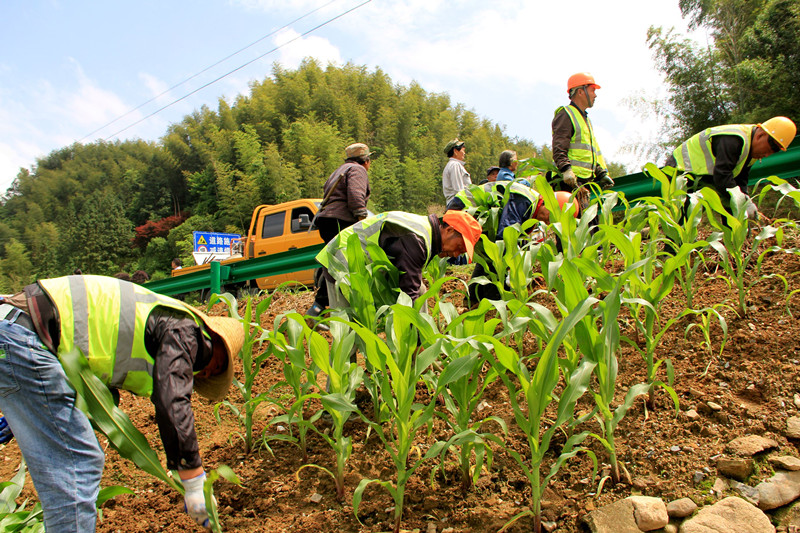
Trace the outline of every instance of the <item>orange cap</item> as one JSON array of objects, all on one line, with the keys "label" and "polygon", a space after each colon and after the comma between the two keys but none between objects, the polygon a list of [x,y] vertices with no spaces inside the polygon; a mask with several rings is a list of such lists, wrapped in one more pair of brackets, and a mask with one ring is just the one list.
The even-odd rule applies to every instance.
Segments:
[{"label": "orange cap", "polygon": [[568,92],[574,88],[579,87],[586,85],[594,85],[597,89],[601,88],[595,81],[593,77],[590,73],[584,72],[572,74],[568,80]]},{"label": "orange cap", "polygon": [[482,232],[482,228],[475,218],[463,211],[449,210],[443,216],[441,220],[460,233],[464,241],[469,262],[472,262],[474,251],[474,247],[480,238]]}]

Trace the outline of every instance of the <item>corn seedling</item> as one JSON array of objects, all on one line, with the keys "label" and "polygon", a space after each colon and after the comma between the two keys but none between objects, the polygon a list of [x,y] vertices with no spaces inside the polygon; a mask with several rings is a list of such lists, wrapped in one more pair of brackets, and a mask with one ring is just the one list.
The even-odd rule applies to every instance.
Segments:
[{"label": "corn seedling", "polygon": [[[704,205],[708,213],[709,223],[720,232],[721,238],[715,239],[709,243],[718,253],[722,259],[721,263],[727,276],[736,286],[738,298],[738,311],[741,318],[747,315],[747,297],[751,284],[744,283],[746,270],[758,255],[758,245],[772,237],[781,238],[782,232],[777,228],[765,225],[748,244],[749,225],[745,212],[747,204],[751,200],[736,187],[728,189],[731,199],[730,206],[731,212],[727,211],[723,205],[718,194],[710,188],[705,188],[701,191]],[[723,224],[717,220],[715,214],[722,218]],[[757,261],[759,265],[767,250]]]},{"label": "corn seedling", "polygon": [[330,344],[318,333],[306,327],[305,336],[312,360],[328,378],[328,390],[310,394],[310,398],[316,398],[322,403],[323,409],[330,415],[333,428],[330,434],[313,428],[331,447],[336,455],[336,467],[335,472],[318,465],[305,465],[301,468],[312,467],[324,471],[335,480],[337,500],[342,501],[345,495],[344,478],[345,466],[352,452],[352,437],[344,435],[344,425],[352,413],[359,411],[354,402],[356,390],[363,381],[363,369],[350,359],[354,344],[355,335],[344,320],[335,317],[329,323],[334,341]]},{"label": "corn seedling", "polygon": [[265,360],[270,356],[270,352],[266,351],[254,356],[254,347],[259,347],[270,338],[270,333],[262,328],[260,324],[260,317],[270,305],[272,298],[270,294],[254,306],[252,296],[247,296],[244,316],[239,316],[237,300],[230,294],[226,293],[221,295],[213,294],[209,300],[209,307],[218,301],[222,301],[227,304],[230,316],[237,319],[241,322],[244,333],[244,343],[239,354],[242,364],[244,380],[242,383],[234,377],[233,383],[242,397],[241,407],[226,399],[216,404],[214,408],[214,415],[218,423],[221,423],[219,411],[223,406],[230,410],[237,419],[243,430],[243,434],[239,434],[244,444],[245,454],[249,454],[253,448],[253,416],[259,404],[266,400],[273,401],[268,392],[254,394],[253,388],[254,382]]},{"label": "corn seedling", "polygon": [[23,501],[19,506],[16,502],[24,486],[26,473],[26,463],[22,458],[18,471],[10,481],[0,482],[0,532],[44,533],[44,525],[42,521],[42,514],[41,505],[37,502],[27,511],[28,500]]},{"label": "corn seedling", "polygon": [[[482,300],[477,309],[459,315],[451,303],[442,303],[440,307],[447,325],[445,332],[447,339],[441,344],[446,357],[444,368],[441,374],[431,373],[427,377],[431,389],[443,397],[446,412],[435,412],[449,427],[453,436],[444,443],[440,453],[442,468],[433,468],[431,478],[440,470],[444,473],[444,459],[450,448],[457,448],[462,492],[468,491],[477,480],[484,465],[491,469],[493,454],[489,441],[502,446],[501,438],[490,432],[482,431],[482,427],[490,421],[498,425],[504,436],[508,432],[505,420],[492,416],[480,419],[477,414],[486,387],[498,377],[492,371],[483,378],[480,372],[490,356],[485,345],[467,339],[475,335],[493,335],[501,320],[497,318],[486,320],[484,315],[491,307],[490,301]],[[475,460],[474,468],[470,462],[474,454]],[[456,373],[461,377],[452,377]]]},{"label": "corn seedling", "polygon": [[213,484],[221,477],[232,483],[241,486],[241,483],[238,477],[230,468],[225,465],[219,465],[217,469],[209,471],[205,480],[203,489],[206,507],[208,511],[209,521],[209,526],[214,533],[220,533],[223,531],[219,517],[216,499],[213,495]]},{"label": "corn seedling", "polygon": [[562,426],[573,419],[576,402],[588,388],[595,362],[585,359],[570,377],[558,400],[556,419],[544,429],[543,419],[545,411],[555,398],[554,390],[559,381],[558,348],[572,328],[589,312],[597,300],[589,297],[561,321],[547,340],[547,345],[539,355],[535,370],[531,374],[524,361],[515,352],[492,337],[476,337],[480,341],[487,341],[493,344],[495,356],[494,368],[508,389],[516,425],[526,434],[530,455],[527,459],[511,447],[505,448],[520,466],[529,482],[531,490],[531,509],[515,516],[503,529],[524,516],[533,515],[534,521],[533,532],[541,533],[541,501],[543,490],[565,461],[574,456],[582,449],[575,449],[587,436],[588,432],[570,437],[551,467],[549,474],[542,479],[540,469],[554,433]]},{"label": "corn seedling", "polygon": [[701,345],[706,347],[709,353],[709,362],[704,371],[700,377],[704,377],[707,373],[709,368],[715,357],[713,348],[711,331],[713,320],[715,318],[723,333],[719,349],[717,355],[721,356],[727,341],[728,330],[727,329],[727,322],[718,310],[719,308],[726,307],[731,308],[723,304],[718,304],[698,311],[690,310],[685,311],[684,314],[694,314],[700,317],[700,323],[692,323],[687,326],[685,330],[684,337],[686,338],[692,330],[697,329],[701,331],[703,338]]},{"label": "corn seedling", "polygon": [[677,406],[677,395],[671,386],[674,381],[674,372],[670,359],[656,359],[655,351],[663,336],[676,321],[685,316],[685,312],[676,317],[666,321],[661,321],[661,305],[664,299],[672,290],[679,267],[684,264],[688,255],[698,244],[684,243],[674,256],[665,253],[666,259],[659,265],[654,254],[648,257],[642,257],[641,233],[635,232],[625,235],[617,227],[602,225],[601,230],[607,242],[613,243],[623,256],[628,273],[623,296],[623,301],[630,310],[638,332],[642,333],[645,343],[644,350],[635,342],[626,339],[642,356],[647,366],[647,382],[650,386],[648,401],[648,405],[652,410],[655,405],[654,392],[657,372],[664,362],[667,370],[668,384],[661,385],[670,395]]},{"label": "corn seedling", "polygon": [[[299,314],[292,313],[276,317],[276,323],[280,324],[274,333],[271,342],[271,351],[283,361],[284,380],[275,385],[276,388],[287,386],[292,391],[281,399],[290,403],[285,407],[286,413],[272,419],[269,425],[287,424],[289,434],[266,436],[266,429],[263,441],[282,440],[298,445],[303,455],[303,460],[307,461],[308,457],[306,439],[308,432],[322,415],[322,410],[318,411],[307,419],[305,415],[305,406],[319,386],[317,382],[318,367],[307,364],[304,345],[305,331],[308,327]],[[293,426],[297,426],[297,437],[294,436]]]},{"label": "corn seedling", "polygon": [[[580,343],[581,351],[587,359],[595,364],[594,372],[597,382],[593,394],[598,410],[597,416],[603,435],[592,434],[608,451],[612,478],[616,484],[620,479],[620,475],[614,436],[616,428],[638,396],[647,393],[652,385],[640,384],[632,386],[621,404],[612,412],[618,370],[617,353],[620,343],[620,335],[618,317],[622,301],[620,290],[631,272],[630,268],[616,280],[613,288],[598,305],[591,322],[591,327],[586,330],[586,341]],[[654,385],[661,385],[657,381]]]},{"label": "corn seedling", "polygon": [[[385,341],[373,331],[353,322],[353,328],[367,343],[366,355],[373,370],[373,379],[379,386],[380,392],[379,419],[373,422],[362,415],[362,419],[378,434],[396,469],[396,482],[377,479],[362,479],[355,491],[353,499],[354,513],[357,519],[359,506],[365,489],[371,484],[378,484],[390,493],[395,503],[393,532],[399,533],[402,516],[406,486],[410,477],[426,458],[436,457],[439,453],[439,446],[433,446],[425,456],[412,444],[416,435],[422,428],[430,427],[434,415],[435,401],[425,405],[414,403],[417,383],[441,353],[441,340],[418,352],[418,329],[432,328],[432,320],[427,314],[421,314],[414,310],[407,295],[401,293],[398,304],[391,306],[387,316]],[[382,421],[386,421],[388,427],[383,426]],[[416,455],[412,456],[412,450],[416,450]]]}]

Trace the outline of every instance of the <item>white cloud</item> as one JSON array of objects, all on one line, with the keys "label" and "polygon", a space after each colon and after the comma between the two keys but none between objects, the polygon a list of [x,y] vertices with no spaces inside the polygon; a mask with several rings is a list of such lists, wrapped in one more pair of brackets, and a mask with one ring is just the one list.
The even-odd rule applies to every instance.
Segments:
[{"label": "white cloud", "polygon": [[278,61],[286,68],[297,68],[305,57],[312,57],[317,59],[323,67],[330,63],[341,65],[342,61],[340,50],[327,39],[313,35],[301,37],[299,33],[291,29],[287,29],[280,32],[274,39],[276,46],[281,46]]}]

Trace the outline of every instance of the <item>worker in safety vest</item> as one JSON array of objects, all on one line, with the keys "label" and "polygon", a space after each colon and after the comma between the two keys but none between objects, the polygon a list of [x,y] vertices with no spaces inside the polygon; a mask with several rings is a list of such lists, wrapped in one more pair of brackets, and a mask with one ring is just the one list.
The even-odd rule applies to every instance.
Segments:
[{"label": "worker in safety vest", "polygon": [[471,262],[475,245],[479,239],[482,231],[479,223],[467,212],[450,210],[440,218],[435,215],[422,216],[398,211],[381,213],[370,217],[344,230],[317,255],[317,261],[324,267],[323,274],[327,282],[332,307],[347,307],[347,301],[340,290],[336,290],[336,283],[346,284],[350,271],[345,251],[349,237],[354,234],[358,236],[365,251],[368,242],[375,243],[383,249],[394,266],[400,271],[399,288],[415,301],[423,292],[422,269],[434,257],[454,257],[465,254]]},{"label": "worker in safety vest", "polygon": [[[573,191],[590,182],[596,182],[602,189],[611,187],[615,184],[608,174],[607,166],[599,147],[587,110],[593,106],[596,98],[596,90],[600,88],[591,74],[583,72],[572,75],[568,80],[569,105],[560,107],[556,110],[552,123],[552,149],[554,162],[562,181],[562,190]],[[583,210],[587,207],[589,202],[589,188],[582,188],[575,194]]]},{"label": "worker in safety vest", "polygon": [[[744,194],[748,194],[748,180],[751,166],[758,160],[780,151],[785,151],[796,135],[796,125],[789,118],[780,116],[770,119],[760,124],[739,124],[719,126],[708,128],[690,138],[675,149],[667,158],[666,165],[696,177],[694,188],[710,185],[715,188],[726,207],[729,208],[730,196],[727,189],[738,187]],[[746,209],[747,218],[758,220],[758,210],[753,202],[748,202]]]},{"label": "worker in safety vest", "polygon": [[[532,218],[548,224],[550,220],[550,212],[544,205],[543,198],[536,190],[527,185],[527,181],[518,179],[506,184],[509,189],[508,199],[501,212],[498,222],[498,228],[495,241],[503,240],[503,234],[506,228],[515,224],[520,224]],[[501,298],[499,290],[495,285],[469,284],[470,306],[484,298],[496,300]],[[556,191],[556,198],[563,210],[570,204],[570,193],[563,191]],[[487,275],[487,270],[478,262],[473,270],[472,279]],[[579,216],[579,206],[572,200],[574,207],[574,216]],[[493,266],[487,261],[490,270]]]},{"label": "worker in safety vest", "polygon": [[76,407],[76,397],[59,359],[78,350],[85,356],[93,373],[113,392],[121,388],[152,400],[169,470],[177,470],[185,490],[185,509],[197,524],[209,528],[203,488],[206,475],[199,453],[191,401],[192,389],[215,402],[224,398],[233,379],[234,362],[245,340],[241,322],[229,317],[210,317],[181,302],[116,278],[85,275],[41,280],[13,296],[4,298],[0,310],[0,406],[28,468],[42,506],[46,531],[83,533],[95,531],[97,498],[105,456],[86,414]]}]

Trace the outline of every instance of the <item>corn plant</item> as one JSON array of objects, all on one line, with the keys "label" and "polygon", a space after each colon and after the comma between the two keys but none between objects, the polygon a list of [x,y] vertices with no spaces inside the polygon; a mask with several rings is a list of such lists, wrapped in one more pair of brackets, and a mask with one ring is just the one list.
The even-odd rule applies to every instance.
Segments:
[{"label": "corn plant", "polygon": [[[447,425],[453,434],[443,445],[440,454],[442,468],[433,468],[431,475],[432,479],[438,470],[444,471],[443,465],[446,454],[452,448],[457,448],[462,492],[467,492],[477,480],[484,465],[491,469],[493,454],[489,441],[502,446],[502,441],[494,433],[482,431],[483,426],[491,421],[499,427],[504,436],[508,432],[504,419],[492,416],[479,418],[476,413],[486,387],[498,377],[493,372],[483,377],[481,370],[491,355],[484,344],[468,340],[475,335],[493,335],[501,321],[498,317],[486,321],[485,314],[493,306],[488,300],[482,300],[477,309],[459,315],[452,304],[443,302],[440,308],[447,326],[444,332],[447,339],[441,345],[446,358],[443,370],[440,375],[433,372],[425,376],[432,390],[443,398],[446,412],[435,412]],[[474,468],[471,462],[473,455],[475,459]],[[454,377],[456,373],[461,377]]]},{"label": "corn plant", "polygon": [[26,463],[22,458],[18,471],[10,481],[0,482],[0,532],[44,533],[45,529],[42,520],[42,512],[41,505],[37,502],[27,511],[27,499],[18,506],[16,502],[24,486],[26,473]]},{"label": "corn plant", "polygon": [[[687,308],[693,308],[694,296],[697,290],[698,268],[706,263],[702,249],[708,246],[708,242],[700,239],[698,231],[702,218],[703,208],[698,194],[686,194],[687,180],[686,176],[675,176],[671,173],[667,174],[650,162],[644,168],[644,172],[660,184],[661,196],[644,198],[634,212],[646,212],[650,236],[664,235],[651,241],[654,242],[665,242],[665,250],[673,254],[687,244],[693,245],[691,251],[679,265],[675,273],[676,278],[686,299]],[[634,216],[625,218],[628,220],[637,218]]]},{"label": "corn plant", "polygon": [[208,510],[209,526],[214,533],[219,533],[223,531],[218,512],[217,504],[213,494],[213,484],[221,477],[234,484],[241,486],[241,483],[238,477],[230,468],[225,465],[219,465],[217,469],[214,469],[208,472],[203,489],[206,508]]},{"label": "corn plant", "polygon": [[721,356],[727,341],[728,332],[726,320],[718,310],[724,307],[730,308],[731,307],[721,303],[698,311],[691,310],[687,311],[700,317],[700,323],[692,323],[687,326],[684,333],[684,337],[687,338],[690,332],[695,329],[700,329],[704,340],[700,343],[709,351],[709,362],[701,377],[705,376],[715,356],[712,344],[712,340],[711,329],[714,318],[719,325],[723,334],[718,353]]},{"label": "corn plant", "polygon": [[[363,370],[350,357],[356,335],[342,318],[334,318],[329,323],[333,340],[330,345],[320,334],[305,326],[305,337],[311,357],[315,363],[328,378],[328,389],[309,394],[310,398],[318,399],[331,419],[333,430],[329,433],[312,427],[328,444],[336,453],[336,465],[335,472],[315,464],[305,465],[300,469],[308,467],[316,468],[330,475],[335,482],[337,499],[342,501],[345,495],[344,476],[346,464],[352,453],[352,437],[344,435],[344,424],[352,414],[358,410],[354,403],[355,393],[363,380]],[[299,318],[289,315],[288,320],[299,320]]]},{"label": "corn plant", "polygon": [[[617,278],[612,289],[598,304],[589,327],[585,331],[585,338],[580,344],[580,349],[586,359],[594,364],[594,374],[596,378],[596,386],[593,395],[598,411],[596,417],[600,424],[602,435],[592,434],[608,451],[613,482],[619,482],[620,476],[615,439],[615,429],[639,395],[648,394],[651,384],[638,384],[630,387],[622,403],[612,411],[618,373],[618,364],[616,355],[620,344],[620,334],[618,317],[622,302],[621,289],[631,272],[630,268]],[[565,263],[566,268],[570,267],[569,263]],[[658,381],[654,385],[662,385]]]},{"label": "corn plant", "polygon": [[[532,374],[523,360],[514,351],[492,337],[479,337],[475,339],[492,342],[495,355],[494,368],[507,388],[516,423],[525,435],[529,449],[529,456],[524,458],[521,453],[509,447],[505,448],[522,469],[531,487],[531,508],[515,516],[503,529],[524,516],[532,515],[534,520],[533,532],[541,533],[541,500],[544,488],[568,458],[574,457],[581,449],[576,447],[587,437],[588,431],[569,438],[551,467],[549,474],[542,479],[540,471],[543,460],[550,447],[551,439],[558,429],[573,419],[576,402],[587,390],[596,363],[588,359],[583,361],[570,376],[569,384],[564,387],[558,400],[556,419],[545,428],[544,413],[555,398],[555,389],[559,381],[558,349],[569,332],[591,309],[598,301],[590,296],[561,321],[547,340],[546,348],[540,353],[535,369]],[[595,462],[593,454],[587,451]]]},{"label": "corn plant", "polygon": [[598,202],[594,202],[585,210],[581,214],[580,218],[576,219],[570,209],[562,211],[549,184],[541,177],[536,180],[536,189],[542,197],[545,205],[550,212],[550,223],[549,227],[559,242],[565,258],[572,259],[584,254],[588,257],[593,257],[596,261],[600,243],[593,242],[593,232],[589,224],[596,217],[601,206]]},{"label": "corn plant", "polygon": [[[729,280],[735,285],[737,290],[738,311],[741,318],[747,315],[747,298],[750,287],[759,280],[746,284],[746,271],[755,258],[759,264],[768,250],[759,258],[758,249],[760,243],[775,237],[781,245],[782,231],[770,226],[764,226],[748,244],[748,238],[750,231],[745,212],[747,204],[750,200],[737,186],[728,190],[731,198],[730,205],[730,212],[724,207],[717,192],[707,187],[701,191],[703,204],[707,211],[710,224],[719,232],[709,245],[721,256],[721,264]],[[720,216],[723,222],[718,221],[715,215]]]},{"label": "corn plant", "polygon": [[[674,380],[674,371],[670,359],[657,359],[655,352],[663,336],[675,323],[690,312],[686,311],[666,321],[662,320],[661,304],[666,296],[672,291],[678,269],[685,261],[691,251],[702,244],[698,243],[684,243],[673,257],[665,253],[666,260],[660,263],[656,261],[656,256],[643,257],[642,252],[641,233],[633,232],[626,235],[616,227],[601,225],[603,236],[609,243],[613,243],[623,256],[628,273],[623,296],[623,301],[630,311],[638,332],[643,334],[645,346],[644,350],[636,343],[625,338],[642,356],[647,366],[646,378],[649,389],[648,405],[652,409],[655,404],[654,393],[657,373],[661,365],[665,364],[668,380],[667,384],[661,383],[662,388],[669,393],[677,407],[677,395],[672,387]],[[653,254],[655,245],[652,241],[649,245]]]},{"label": "corn plant", "polygon": [[418,449],[416,455],[412,456],[413,441],[417,433],[424,428],[430,428],[434,417],[435,401],[425,405],[414,402],[417,383],[441,353],[441,340],[422,350],[418,350],[419,329],[431,329],[433,325],[431,317],[415,311],[406,295],[400,294],[399,303],[391,306],[387,315],[385,340],[372,331],[356,323],[352,325],[367,346],[365,354],[374,370],[373,378],[379,385],[380,392],[377,421],[369,420],[362,414],[362,419],[376,432],[393,462],[396,472],[395,482],[378,479],[362,479],[354,493],[353,502],[356,519],[365,488],[371,484],[378,484],[390,493],[395,503],[393,532],[400,532],[406,485],[410,477],[425,459],[437,456],[440,451],[439,446],[433,446],[424,457]]},{"label": "corn plant", "polygon": [[[272,336],[270,350],[283,361],[283,371],[284,379],[275,385],[274,388],[288,387],[291,392],[280,399],[279,403],[284,404],[285,414],[273,418],[269,425],[285,424],[289,432],[286,436],[282,434],[267,436],[265,431],[263,439],[266,442],[272,440],[282,440],[298,445],[302,453],[304,462],[308,460],[307,436],[313,425],[322,415],[321,409],[306,419],[305,408],[315,390],[320,387],[317,382],[319,369],[314,364],[309,365],[306,360],[306,351],[303,343],[308,326],[295,312],[288,315],[281,315],[276,318],[276,323],[280,324]],[[294,436],[293,426],[297,426],[297,437]]]},{"label": "corn plant", "polygon": [[242,365],[244,379],[242,383],[234,377],[233,382],[242,399],[241,406],[236,405],[228,398],[214,405],[214,415],[218,423],[221,423],[220,414],[220,408],[225,407],[231,411],[238,421],[243,431],[239,436],[244,444],[245,454],[249,454],[253,448],[253,416],[259,404],[266,400],[273,401],[268,391],[255,394],[253,390],[254,383],[263,363],[270,355],[270,351],[264,351],[260,354],[254,356],[254,348],[259,347],[270,338],[270,332],[260,326],[260,318],[270,305],[273,296],[269,295],[254,306],[252,296],[247,297],[243,316],[239,315],[237,301],[230,293],[221,294],[213,294],[209,300],[209,307],[218,301],[226,302],[230,316],[237,319],[241,322],[244,333],[244,342],[239,355]]}]

